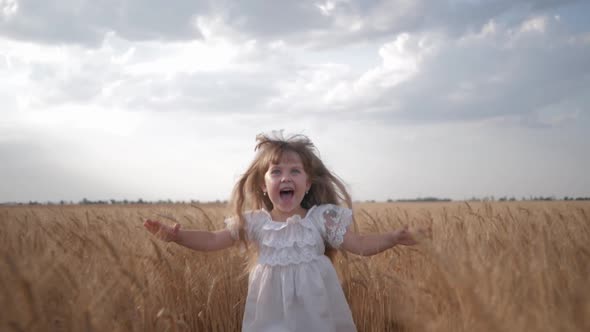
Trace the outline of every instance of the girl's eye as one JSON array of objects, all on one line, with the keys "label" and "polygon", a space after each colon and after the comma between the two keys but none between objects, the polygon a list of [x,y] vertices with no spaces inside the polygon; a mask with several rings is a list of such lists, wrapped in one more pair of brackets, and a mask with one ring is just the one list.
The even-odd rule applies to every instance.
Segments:
[{"label": "girl's eye", "polygon": [[300,173],[300,170],[299,169],[295,169],[291,171],[294,173],[298,173],[296,174]]},{"label": "girl's eye", "polygon": [[280,170],[276,169],[274,170],[273,171],[272,169],[271,174],[279,174],[280,172]]}]

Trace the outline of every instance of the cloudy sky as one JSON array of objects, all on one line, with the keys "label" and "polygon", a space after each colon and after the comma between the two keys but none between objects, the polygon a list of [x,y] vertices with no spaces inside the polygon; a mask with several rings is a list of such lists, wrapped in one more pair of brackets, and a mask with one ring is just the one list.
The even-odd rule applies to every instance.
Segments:
[{"label": "cloudy sky", "polygon": [[252,159],[256,134],[273,130],[307,134],[315,143],[328,167],[345,180],[355,200],[378,200],[432,196],[462,199],[478,196],[590,196],[590,26],[588,1],[544,0],[370,0],[296,1],[162,0],[0,0],[0,202],[118,199],[227,200],[234,183]]}]

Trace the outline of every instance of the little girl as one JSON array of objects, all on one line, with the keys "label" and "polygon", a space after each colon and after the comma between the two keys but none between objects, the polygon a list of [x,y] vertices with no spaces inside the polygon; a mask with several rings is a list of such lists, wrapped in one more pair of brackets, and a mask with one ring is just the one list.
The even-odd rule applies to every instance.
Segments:
[{"label": "little girl", "polygon": [[156,221],[146,220],[144,225],[149,231],[165,241],[172,241],[195,250],[209,251],[227,248],[239,241],[257,252],[256,263],[250,271],[248,292],[243,320],[243,331],[264,332],[269,331],[331,331],[335,332],[356,331],[352,316],[330,257],[335,249],[342,249],[358,255],[373,255],[396,245],[412,245],[417,242],[407,228],[388,233],[359,235],[352,230],[353,216],[350,197],[341,181],[325,167],[316,154],[314,146],[307,137],[299,135],[285,139],[279,136],[257,135],[257,154],[246,172],[236,184],[231,199],[234,217],[226,219],[226,229],[214,232],[181,229],[178,223],[173,228]]}]

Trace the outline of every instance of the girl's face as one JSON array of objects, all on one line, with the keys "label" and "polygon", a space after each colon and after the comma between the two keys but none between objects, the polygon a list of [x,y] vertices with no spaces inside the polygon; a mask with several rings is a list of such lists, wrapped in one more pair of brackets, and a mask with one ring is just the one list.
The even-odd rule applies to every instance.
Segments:
[{"label": "girl's face", "polygon": [[264,182],[262,189],[267,195],[273,204],[273,211],[281,215],[285,215],[290,216],[301,211],[301,203],[306,193],[311,188],[311,183],[309,178],[305,171],[300,157],[297,153],[290,151],[284,151],[278,164],[270,164],[264,176]]}]

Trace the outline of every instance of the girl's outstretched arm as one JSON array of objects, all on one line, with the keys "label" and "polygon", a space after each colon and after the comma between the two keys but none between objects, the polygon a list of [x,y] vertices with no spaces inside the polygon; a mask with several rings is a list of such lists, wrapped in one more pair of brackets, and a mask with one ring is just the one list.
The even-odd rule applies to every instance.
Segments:
[{"label": "girl's outstretched arm", "polygon": [[233,245],[234,241],[229,230],[222,230],[213,232],[197,230],[186,230],[180,229],[180,225],[176,223],[174,227],[167,226],[158,221],[146,220],[144,223],[144,227],[153,234],[160,239],[167,242],[174,242],[191,249],[201,251],[211,251],[224,249]]},{"label": "girl's outstretched arm", "polygon": [[341,248],[355,254],[365,256],[371,256],[398,245],[415,245],[417,242],[412,234],[408,229],[406,225],[404,228],[391,232],[376,234],[358,234],[351,231],[347,231],[344,236]]}]

